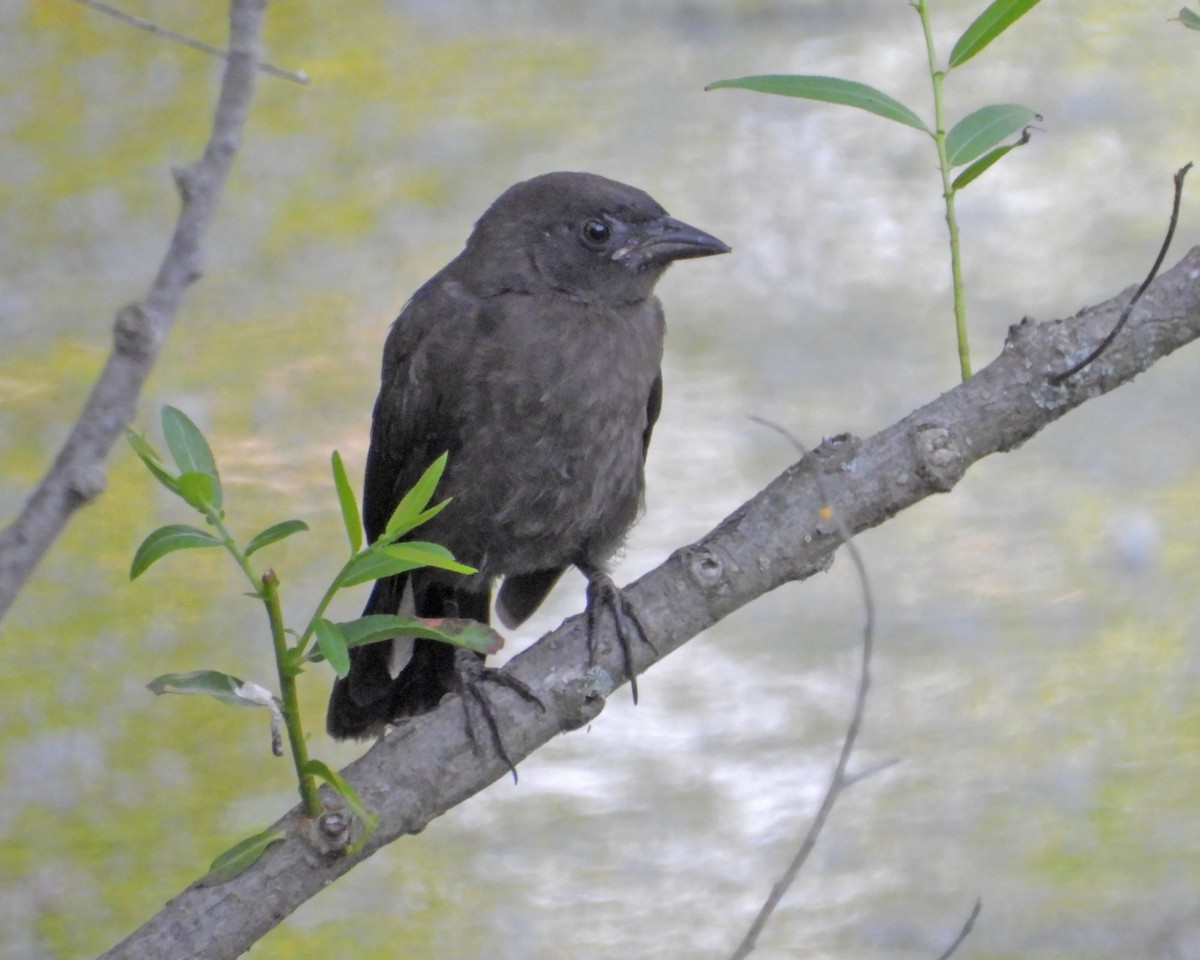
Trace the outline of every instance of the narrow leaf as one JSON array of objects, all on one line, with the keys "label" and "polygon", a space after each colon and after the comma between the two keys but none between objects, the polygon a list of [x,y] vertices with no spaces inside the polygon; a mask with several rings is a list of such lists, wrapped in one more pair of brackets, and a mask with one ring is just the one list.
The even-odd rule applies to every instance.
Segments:
[{"label": "narrow leaf", "polygon": [[377,545],[394,542],[440,513],[451,501],[449,498],[421,512],[406,522],[397,519],[395,514],[385,531],[376,542]]},{"label": "narrow leaf", "polygon": [[179,494],[177,479],[166,467],[158,453],[145,438],[126,427],[125,433],[127,440],[135,453],[142,461],[157,480],[172,493]]},{"label": "narrow leaf", "polygon": [[162,410],[162,428],[169,449],[181,473],[197,473],[209,475],[214,483],[213,506],[218,509],[223,505],[218,473],[212,452],[202,432],[182,411],[165,404]]},{"label": "narrow leaf", "polygon": [[215,477],[206,473],[190,471],[182,474],[177,478],[178,490],[180,497],[191,506],[203,513],[220,508],[220,491],[219,484]]},{"label": "narrow leaf", "polygon": [[706,86],[705,90],[735,88],[839,104],[855,107],[933,135],[916,113],[902,103],[873,87],[857,82],[838,78],[809,75],[759,75],[717,81]]},{"label": "narrow leaf", "polygon": [[445,452],[429,466],[417,482],[402,498],[389,519],[385,533],[393,539],[399,535],[395,531],[403,525],[409,530],[418,524],[415,521],[426,509],[443,474],[449,455]]},{"label": "narrow leaf", "polygon": [[[310,758],[303,766],[304,772],[325,781],[345,800],[355,815],[364,825],[367,835],[373,830],[378,820],[376,815],[368,813],[355,790],[340,774],[333,771],[322,761]],[[358,840],[359,845],[365,836]]]},{"label": "narrow leaf", "polygon": [[431,619],[394,615],[373,614],[337,624],[349,647],[355,647],[403,636],[419,637],[441,641],[489,655],[497,653],[503,647],[504,637],[487,625],[468,619]]},{"label": "narrow leaf", "polygon": [[352,554],[358,553],[362,546],[363,538],[361,516],[355,495],[350,485],[340,454],[335,450],[332,455],[332,470],[342,515]]},{"label": "narrow leaf", "polygon": [[1039,0],[994,0],[967,29],[953,47],[949,60],[949,67],[953,68],[965,63],[981,51],[1016,21],[1036,5]]},{"label": "narrow leaf", "polygon": [[950,166],[955,167],[969,162],[996,146],[1010,136],[1041,117],[1029,108],[1016,104],[997,104],[984,107],[971,113],[960,121],[947,133],[945,145]]},{"label": "narrow leaf", "polygon": [[1027,129],[1020,139],[1015,143],[994,149],[971,164],[956,177],[952,184],[952,189],[958,191],[973,181],[1012,150],[1027,143],[1029,139],[1029,133]]},{"label": "narrow leaf", "polygon": [[1200,15],[1187,8],[1181,8],[1178,19],[1185,27],[1195,30],[1200,30]]},{"label": "narrow leaf", "polygon": [[324,657],[340,678],[344,678],[348,675],[350,667],[347,645],[347,641],[339,626],[323,618],[318,618],[314,625],[317,645]]},{"label": "narrow leaf", "polygon": [[154,531],[145,538],[135,553],[130,570],[130,580],[135,579],[157,560],[169,553],[184,549],[214,547],[221,546],[223,541],[207,532],[188,525],[174,524],[162,527]]},{"label": "narrow leaf", "polygon": [[169,693],[205,695],[213,697],[226,704],[240,706],[252,706],[257,705],[239,692],[244,685],[243,681],[233,676],[213,670],[198,670],[185,673],[178,673],[162,675],[147,683],[147,688],[158,696]]},{"label": "narrow leaf", "polygon": [[285,831],[272,828],[268,829],[244,839],[217,857],[210,866],[209,874],[202,880],[205,886],[222,884],[234,878],[253,865],[272,844],[286,838]]},{"label": "narrow leaf", "polygon": [[262,531],[251,540],[244,550],[244,554],[248,557],[256,551],[281,540],[295,533],[308,530],[308,525],[303,521],[296,519],[292,519],[275,524]]},{"label": "narrow leaf", "polygon": [[390,557],[376,549],[368,549],[358,553],[348,561],[339,574],[336,581],[339,588],[344,588],[409,571],[425,565],[423,563],[399,558]]},{"label": "narrow leaf", "polygon": [[415,563],[424,566],[429,566],[464,574],[472,574],[478,571],[474,568],[455,561],[451,553],[445,548],[437,544],[423,541],[407,541],[401,543],[384,546],[379,548],[381,552],[390,557]]}]

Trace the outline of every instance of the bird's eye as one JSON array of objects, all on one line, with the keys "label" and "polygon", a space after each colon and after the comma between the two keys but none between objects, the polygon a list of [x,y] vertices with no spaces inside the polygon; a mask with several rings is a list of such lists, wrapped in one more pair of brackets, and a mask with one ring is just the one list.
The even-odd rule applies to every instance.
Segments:
[{"label": "bird's eye", "polygon": [[610,240],[612,232],[608,223],[599,219],[589,219],[582,225],[582,237],[587,244],[594,247],[602,247]]}]

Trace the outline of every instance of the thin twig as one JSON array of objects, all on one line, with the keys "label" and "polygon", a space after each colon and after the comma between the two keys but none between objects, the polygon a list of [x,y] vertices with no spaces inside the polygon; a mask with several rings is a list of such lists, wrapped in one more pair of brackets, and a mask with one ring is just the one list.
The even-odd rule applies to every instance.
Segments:
[{"label": "thin twig", "polygon": [[[870,682],[869,668],[874,644],[875,607],[866,567],[848,529],[842,520],[830,506],[818,465],[812,473],[821,498],[853,563],[862,586],[865,616],[859,684],[854,709],[829,787],[818,811],[800,847],[780,879],[775,884],[747,933],[732,955],[730,960],[742,960],[754,950],[757,939],[814,848],[820,833],[842,791],[853,781],[847,777],[846,769],[862,724]],[[776,431],[791,441],[803,457],[807,455],[804,445],[786,428],[758,416],[751,416],[751,420]]]},{"label": "thin twig", "polygon": [[[98,0],[74,0],[79,3],[134,27],[216,57],[228,60],[229,52],[188,36],[160,26],[152,22],[124,12]],[[256,61],[254,65],[258,70],[273,76],[301,84],[309,84],[309,76],[303,71],[293,72],[279,68],[267,63]]]},{"label": "thin twig", "polygon": [[1149,273],[1122,312],[1117,322],[1110,332],[1090,354],[1064,372],[1049,376],[1049,384],[1057,386],[1096,360],[1111,344],[1127,322],[1135,305],[1144,293],[1157,274],[1170,247],[1177,224],[1180,210],[1183,181],[1193,164],[1189,162],[1174,174],[1174,199],[1168,229],[1157,257]]},{"label": "thin twig", "polygon": [[844,789],[857,783],[875,776],[879,774],[900,762],[899,758],[892,757],[878,762],[867,768],[845,776],[842,785]]},{"label": "thin twig", "polygon": [[257,59],[266,0],[230,0],[230,44],[209,140],[199,161],[175,174],[182,201],[175,229],[156,276],[144,299],[119,311],[114,326],[114,345],[65,443],[16,518],[8,527],[0,531],[0,621],[50,545],[56,540],[75,511],[101,493],[105,484],[104,464],[117,437],[135,415],[138,397],[179,310],[185,291],[202,271],[202,248],[241,137],[255,89]]},{"label": "thin twig", "polygon": [[982,908],[982,898],[977,898],[970,914],[956,938],[944,952],[936,960],[948,960],[957,950],[970,934]]}]

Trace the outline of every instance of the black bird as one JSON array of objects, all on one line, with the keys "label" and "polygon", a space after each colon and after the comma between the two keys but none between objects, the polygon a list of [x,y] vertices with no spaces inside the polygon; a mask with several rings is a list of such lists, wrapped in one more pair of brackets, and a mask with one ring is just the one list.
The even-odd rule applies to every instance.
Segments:
[{"label": "black bird", "polygon": [[[462,253],[416,292],[393,325],[385,346],[365,477],[363,520],[372,542],[381,534],[398,501],[433,460],[448,450],[448,464],[434,499],[453,498],[450,505],[413,535],[442,544],[479,573],[466,576],[424,569],[377,581],[364,613],[402,613],[428,617],[465,617],[487,622],[493,583],[503,577],[495,604],[501,622],[512,628],[533,614],[568,566],[575,566],[587,577],[589,625],[607,604],[618,622],[631,615],[604,568],[636,518],[643,499],[645,453],[660,409],[664,318],[653,288],[672,261],[729,252],[720,240],[673,218],[645,192],[594,174],[558,171],[521,182],[504,192],[479,219]],[[388,722],[428,711],[466,681],[464,666],[479,667],[482,658],[433,639],[400,638],[352,649],[350,674],[334,683],[327,718],[327,731],[338,739],[379,734]]]}]

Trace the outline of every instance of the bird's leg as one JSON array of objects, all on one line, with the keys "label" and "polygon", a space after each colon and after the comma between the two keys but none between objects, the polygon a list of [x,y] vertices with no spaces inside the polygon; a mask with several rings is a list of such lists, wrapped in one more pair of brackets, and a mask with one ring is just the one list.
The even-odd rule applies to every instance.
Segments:
[{"label": "bird's leg", "polygon": [[589,653],[589,660],[594,664],[596,655],[596,633],[602,611],[606,609],[611,613],[618,642],[622,652],[626,672],[630,680],[631,692],[634,704],[638,702],[638,690],[633,661],[631,640],[634,634],[644,643],[654,649],[636,613],[621,591],[601,567],[588,563],[576,564],[588,581],[586,601]]},{"label": "bird's leg", "polygon": [[473,703],[486,724],[494,750],[511,771],[515,783],[517,779],[517,771],[503,743],[494,709],[483,689],[483,684],[490,681],[506,687],[545,711],[545,705],[529,686],[502,670],[486,667],[481,655],[464,648],[456,648],[454,664],[466,719],[467,731],[476,754],[483,754],[479,736],[478,722],[471,705]]}]

